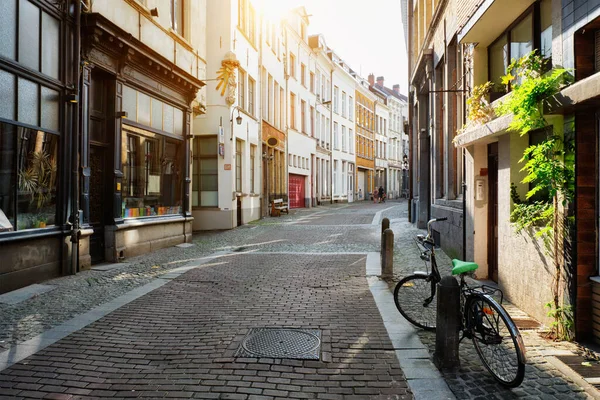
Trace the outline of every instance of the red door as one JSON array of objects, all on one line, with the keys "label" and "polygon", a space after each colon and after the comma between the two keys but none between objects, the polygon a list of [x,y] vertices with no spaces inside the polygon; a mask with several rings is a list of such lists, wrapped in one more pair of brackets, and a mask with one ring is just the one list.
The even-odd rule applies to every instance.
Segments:
[{"label": "red door", "polygon": [[289,174],[289,208],[305,208],[305,176],[297,175]]}]

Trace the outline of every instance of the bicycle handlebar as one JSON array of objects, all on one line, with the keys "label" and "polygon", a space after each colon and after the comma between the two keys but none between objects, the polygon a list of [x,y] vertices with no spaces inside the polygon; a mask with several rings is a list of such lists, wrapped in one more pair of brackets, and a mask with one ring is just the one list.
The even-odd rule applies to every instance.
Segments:
[{"label": "bicycle handlebar", "polygon": [[429,220],[427,224],[427,235],[426,239],[432,241],[433,243],[433,239],[431,237],[431,224],[435,222],[438,222],[445,221],[449,218],[445,217],[441,217],[443,218],[434,218]]}]

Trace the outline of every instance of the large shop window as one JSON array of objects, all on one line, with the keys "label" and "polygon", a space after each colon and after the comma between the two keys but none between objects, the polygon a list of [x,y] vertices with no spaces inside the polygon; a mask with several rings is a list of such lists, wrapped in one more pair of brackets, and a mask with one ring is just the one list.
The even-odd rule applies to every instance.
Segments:
[{"label": "large shop window", "polygon": [[192,205],[195,207],[218,207],[218,158],[217,153],[218,149],[217,136],[209,136],[207,137],[196,137],[194,140],[193,174],[192,191]]},{"label": "large shop window", "polygon": [[183,156],[183,145],[181,141],[167,138],[161,135],[145,131],[141,135],[137,129],[135,133],[124,130],[123,136],[126,155],[123,160],[122,218],[130,218],[182,214],[183,171],[181,167]]},{"label": "large shop window", "polygon": [[6,232],[38,228],[43,228],[56,224],[56,195],[57,183],[58,135],[5,123],[0,123],[0,232]]}]

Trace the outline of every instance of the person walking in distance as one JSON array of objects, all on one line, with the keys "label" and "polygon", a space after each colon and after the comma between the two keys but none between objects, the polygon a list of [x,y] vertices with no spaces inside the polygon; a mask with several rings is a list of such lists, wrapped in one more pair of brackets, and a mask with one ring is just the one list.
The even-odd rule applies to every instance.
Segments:
[{"label": "person walking in distance", "polygon": [[385,203],[385,192],[383,187],[381,185],[378,190],[378,196],[380,204],[381,202]]},{"label": "person walking in distance", "polygon": [[374,203],[377,203],[378,201],[378,191],[376,187],[375,187],[372,193]]}]

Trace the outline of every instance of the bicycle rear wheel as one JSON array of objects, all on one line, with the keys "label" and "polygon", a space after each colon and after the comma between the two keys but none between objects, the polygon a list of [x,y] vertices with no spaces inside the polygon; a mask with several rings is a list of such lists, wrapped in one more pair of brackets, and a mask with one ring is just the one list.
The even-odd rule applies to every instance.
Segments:
[{"label": "bicycle rear wheel", "polygon": [[507,387],[518,387],[524,379],[525,365],[525,348],[518,329],[504,308],[492,298],[486,295],[480,294],[468,297],[465,306],[465,312],[467,316],[467,329],[470,334],[477,352],[484,365],[496,380]]},{"label": "bicycle rear wheel", "polygon": [[394,290],[394,299],[396,306],[401,314],[412,324],[427,330],[435,330],[436,324],[436,314],[437,306],[435,282],[433,282],[430,276],[424,275],[410,275],[399,281]]}]

